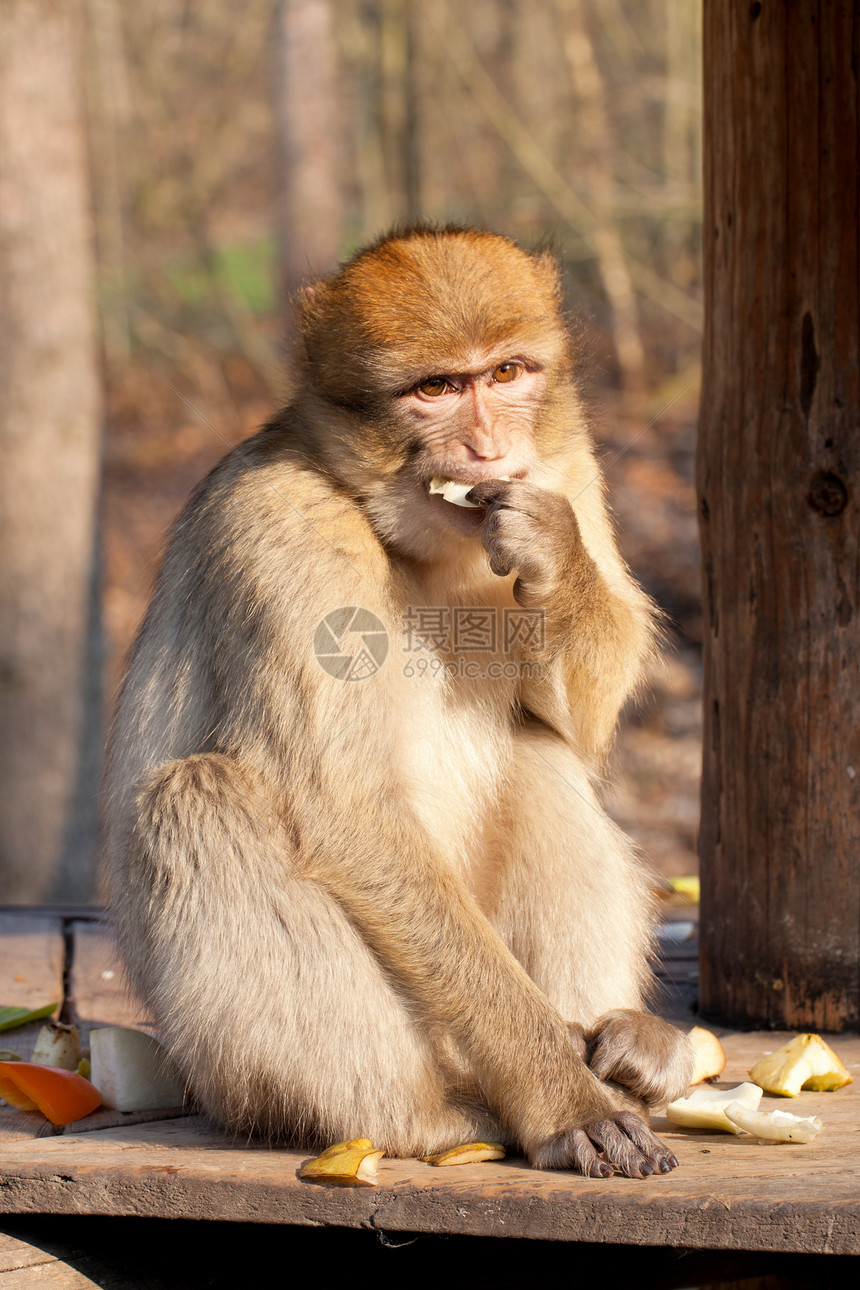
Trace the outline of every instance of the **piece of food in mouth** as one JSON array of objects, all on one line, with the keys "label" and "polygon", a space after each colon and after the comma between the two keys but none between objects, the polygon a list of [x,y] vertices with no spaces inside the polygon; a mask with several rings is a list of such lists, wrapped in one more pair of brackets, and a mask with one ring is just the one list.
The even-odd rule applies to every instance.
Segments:
[{"label": "piece of food in mouth", "polygon": [[799,1035],[755,1064],[749,1073],[752,1080],[768,1093],[792,1097],[797,1096],[802,1088],[814,1091],[832,1091],[852,1082],[852,1077],[836,1054],[817,1034],[808,1033]]},{"label": "piece of food in mouth", "polygon": [[305,1180],[338,1186],[374,1186],[378,1184],[378,1163],[385,1152],[374,1148],[371,1140],[365,1137],[335,1144],[328,1148],[319,1156],[307,1162],[299,1171],[299,1177]]},{"label": "piece of food in mouth", "polygon": [[739,1134],[741,1130],[726,1115],[726,1108],[734,1104],[753,1111],[757,1111],[763,1092],[756,1084],[744,1083],[726,1090],[708,1086],[696,1088],[688,1097],[676,1100],[666,1108],[666,1118],[674,1125],[684,1128],[694,1128]]},{"label": "piece of food in mouth", "polygon": [[712,1032],[697,1026],[688,1033],[687,1037],[693,1051],[694,1067],[689,1083],[694,1086],[721,1074],[726,1064],[726,1056],[721,1044]]},{"label": "piece of food in mouth", "polygon": [[[472,483],[465,483],[440,476],[436,476],[431,479],[429,489],[430,494],[439,494],[449,503],[466,508],[475,509],[480,509],[480,504],[466,500],[466,495],[476,485]],[[499,476],[500,479],[506,482],[511,482],[508,476]]]},{"label": "piece of food in mouth", "polygon": [[729,1121],[753,1136],[769,1141],[805,1143],[813,1140],[824,1127],[820,1118],[814,1116],[804,1118],[789,1113],[776,1110],[769,1113],[751,1110],[738,1103],[733,1103],[725,1108],[725,1114]]}]

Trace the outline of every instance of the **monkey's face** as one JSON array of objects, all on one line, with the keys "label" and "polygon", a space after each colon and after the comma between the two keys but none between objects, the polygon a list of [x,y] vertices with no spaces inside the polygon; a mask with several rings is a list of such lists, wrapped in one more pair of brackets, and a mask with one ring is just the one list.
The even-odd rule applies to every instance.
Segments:
[{"label": "monkey's face", "polygon": [[546,385],[545,372],[534,359],[518,354],[506,355],[501,351],[478,355],[466,370],[431,373],[399,397],[396,415],[411,446],[411,473],[421,500],[428,507],[426,522],[449,527],[465,535],[477,534],[483,518],[483,510],[453,504],[441,494],[430,492],[430,481],[440,478],[463,484],[476,484],[492,478],[526,479],[536,462],[535,429]]},{"label": "monkey's face", "polygon": [[503,476],[540,482],[534,474],[565,438],[557,408],[560,390],[570,391],[568,336],[560,316],[558,268],[551,256],[528,254],[506,239],[472,231],[422,229],[388,239],[358,256],[335,277],[312,288],[299,303],[299,324],[305,345],[308,384],[325,402],[338,428],[319,449],[331,470],[355,493],[383,537],[415,555],[434,550],[439,541],[478,539],[483,512],[453,505],[428,490],[434,476],[472,484]]}]

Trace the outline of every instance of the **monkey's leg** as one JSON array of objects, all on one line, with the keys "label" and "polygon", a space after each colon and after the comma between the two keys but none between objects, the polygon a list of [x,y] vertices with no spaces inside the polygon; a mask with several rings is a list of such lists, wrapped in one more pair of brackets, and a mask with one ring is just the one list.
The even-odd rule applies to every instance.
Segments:
[{"label": "monkey's leg", "polygon": [[[199,756],[161,768],[138,798],[138,874],[147,878],[131,896],[129,948],[142,924],[137,977],[172,1050],[187,1067],[203,1103],[228,1123],[297,1134],[374,1136],[392,1152],[412,1152],[493,1133],[481,1117],[449,1102],[427,1051],[409,1042],[409,1025],[373,1025],[373,1009],[388,1009],[372,967],[350,945],[351,926],[402,995],[421,1035],[450,1034],[461,1044],[492,1109],[534,1163],[606,1176],[616,1168],[631,1178],[674,1167],[674,1158],[637,1117],[620,1114],[617,1096],[589,1070],[575,1052],[563,1020],[497,936],[453,869],[406,814],[398,814],[383,792],[374,800],[378,832],[371,836],[344,813],[340,785],[322,789],[298,821],[295,842],[289,832],[287,795],[276,815],[283,826],[262,827],[270,802],[244,780],[239,765],[223,757]],[[301,900],[301,879],[288,877],[292,860],[348,913],[348,921],[321,919],[312,899]],[[329,943],[332,934],[341,938],[333,957]],[[359,1036],[375,1053],[369,1062]]]},{"label": "monkey's leg", "polygon": [[203,1108],[229,1130],[322,1145],[363,1135],[393,1155],[426,1154],[476,1138],[500,1138],[501,1128],[485,1109],[454,1101],[431,1037],[416,1020],[339,904],[315,882],[293,876],[293,843],[275,811],[234,760],[213,754],[170,763],[154,774],[138,800],[137,822],[127,862],[129,884],[113,893],[113,905],[133,982],[151,1006],[155,1023]]},{"label": "monkey's leg", "polygon": [[503,855],[488,905],[493,922],[518,959],[562,1015],[584,1027],[589,1065],[601,1078],[622,1084],[651,1106],[684,1092],[692,1060],[685,1037],[667,1023],[642,1011],[647,992],[654,911],[647,876],[629,841],[605,814],[577,757],[551,732],[536,726],[527,728],[519,739],[511,781],[515,787],[500,816],[500,828],[495,843]]}]

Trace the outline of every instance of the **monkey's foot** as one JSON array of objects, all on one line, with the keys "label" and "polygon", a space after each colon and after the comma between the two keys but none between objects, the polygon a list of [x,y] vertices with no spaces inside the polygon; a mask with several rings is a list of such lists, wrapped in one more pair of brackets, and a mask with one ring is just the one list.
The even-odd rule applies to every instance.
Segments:
[{"label": "monkey's foot", "polygon": [[677,1158],[636,1115],[629,1112],[621,1112],[609,1117],[595,1121],[580,1129],[568,1130],[545,1140],[532,1155],[532,1163],[536,1168],[573,1170],[586,1176],[607,1178],[616,1173],[631,1178],[644,1178],[656,1172],[667,1173],[678,1166]]},{"label": "monkey's foot", "polygon": [[498,1142],[471,1142],[422,1158],[425,1162],[437,1166],[449,1166],[482,1162],[502,1159],[506,1156],[505,1148]]}]

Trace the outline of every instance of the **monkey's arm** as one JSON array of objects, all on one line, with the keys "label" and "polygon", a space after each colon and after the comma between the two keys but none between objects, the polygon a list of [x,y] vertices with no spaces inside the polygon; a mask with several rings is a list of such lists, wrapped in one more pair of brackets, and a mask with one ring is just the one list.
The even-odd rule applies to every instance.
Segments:
[{"label": "monkey's arm", "polygon": [[[356,827],[347,838],[337,790],[321,767],[313,813],[301,830],[308,858],[303,874],[327,888],[337,899],[390,974],[428,1024],[449,1030],[463,1047],[488,1102],[536,1165],[573,1168],[595,1176],[608,1176],[615,1168],[633,1178],[672,1167],[675,1161],[637,1117],[618,1113],[621,1105],[587,1068],[570,1040],[567,1027],[491,927],[459,879],[402,807],[396,810],[397,793],[389,766],[375,787],[373,820],[352,816]],[[348,743],[364,746],[365,767],[369,732],[358,717]]]},{"label": "monkey's arm", "polygon": [[587,756],[600,758],[609,748],[621,706],[640,678],[642,660],[653,639],[652,608],[623,566],[613,540],[597,480],[578,500],[577,511],[564,495],[519,481],[492,481],[473,487],[468,498],[488,506],[482,536],[492,571],[501,577],[516,571],[513,593],[519,605],[545,611],[546,649],[536,660],[541,666],[540,678],[525,681],[524,696],[541,718],[565,736],[573,735]]}]

